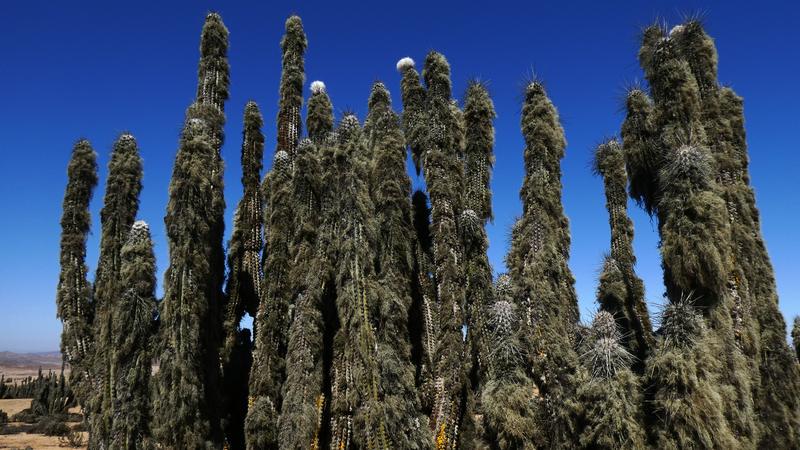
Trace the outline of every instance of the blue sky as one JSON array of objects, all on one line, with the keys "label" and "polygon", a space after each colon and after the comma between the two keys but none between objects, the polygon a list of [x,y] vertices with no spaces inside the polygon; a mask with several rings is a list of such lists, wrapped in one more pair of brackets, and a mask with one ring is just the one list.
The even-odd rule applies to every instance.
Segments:
[{"label": "blue sky", "polygon": [[[68,159],[73,142],[81,136],[90,139],[99,155],[101,181],[92,203],[93,229],[88,244],[88,265],[95,271],[99,241],[99,217],[109,152],[119,132],[132,131],[140,145],[146,170],[139,217],[152,224],[161,281],[168,262],[163,221],[169,178],[183,116],[195,93],[199,34],[207,10],[219,10],[230,31],[231,98],[227,104],[227,140],[224,147],[228,235],[234,206],[241,195],[239,155],[243,107],[249,98],[258,102],[266,119],[267,156],[274,150],[280,58],[279,42],[285,18],[292,12],[302,15],[310,45],[306,57],[307,82],[324,80],[337,111],[354,110],[363,120],[371,82],[384,80],[399,107],[399,77],[394,63],[405,55],[421,62],[431,48],[444,53],[452,64],[454,93],[460,98],[472,77],[487,81],[498,112],[495,174],[493,182],[495,221],[489,227],[491,261],[496,271],[502,271],[509,227],[521,210],[518,193],[522,180],[522,139],[519,129],[522,89],[531,72],[542,79],[560,113],[569,145],[563,162],[564,206],[572,227],[572,266],[584,319],[595,310],[594,295],[599,264],[608,248],[608,227],[601,181],[590,173],[591,150],[602,138],[617,133],[623,117],[620,107],[625,86],[642,77],[636,58],[640,28],[660,16],[673,25],[687,13],[703,12],[708,32],[717,40],[720,80],[744,97],[752,179],[762,217],[763,230],[776,270],[782,310],[788,318],[800,313],[800,242],[796,237],[798,219],[800,95],[796,80],[800,69],[800,7],[795,2],[747,1],[705,2],[678,1],[582,2],[386,2],[230,2],[212,1],[66,2],[15,0],[3,3],[0,75],[0,152],[2,156],[0,246],[0,351],[47,351],[57,349],[61,325],[55,317],[55,291],[58,278],[59,220]],[[661,273],[654,222],[631,204],[636,230],[637,270],[646,282],[648,300],[653,308],[662,302]]]}]

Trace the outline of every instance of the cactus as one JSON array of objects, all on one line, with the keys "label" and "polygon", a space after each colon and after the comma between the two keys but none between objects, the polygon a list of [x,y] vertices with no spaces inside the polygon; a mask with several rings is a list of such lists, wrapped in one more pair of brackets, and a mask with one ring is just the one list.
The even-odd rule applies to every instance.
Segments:
[{"label": "cactus", "polygon": [[[658,194],[645,201],[658,218],[667,298],[674,302],[685,292],[695,292],[708,325],[708,340],[713,357],[719,359],[715,367],[721,383],[716,386],[724,401],[726,418],[739,443],[746,447],[755,445],[758,431],[753,412],[753,394],[754,371],[743,350],[741,331],[750,336],[750,319],[745,318],[747,299],[737,286],[742,274],[734,262],[733,242],[727,209],[716,178],[716,163],[712,145],[719,137],[715,131],[716,121],[707,112],[712,88],[707,79],[716,64],[709,52],[692,53],[690,57],[682,53],[687,47],[706,48],[708,43],[687,45],[683,34],[693,29],[677,28],[668,34],[660,26],[651,26],[645,32],[640,57],[640,61],[650,84],[653,98],[650,120],[643,123],[638,109],[629,109],[630,122],[622,129],[629,135],[651,135],[649,153],[657,155],[655,168],[658,176],[649,182],[653,185],[649,190]],[[645,123],[647,129],[632,133],[632,129]],[[639,150],[626,150],[626,156],[640,154]],[[737,323],[740,317],[746,321],[743,328]]]},{"label": "cactus", "polygon": [[330,98],[327,93],[325,84],[321,81],[314,81],[311,85],[311,96],[308,100],[306,125],[308,132],[308,136],[316,145],[320,145],[323,141],[333,129],[333,109]]},{"label": "cactus", "polygon": [[407,59],[401,60],[398,67],[402,74],[401,90],[404,105],[403,122],[407,141],[417,164],[422,166],[430,195],[432,210],[431,232],[434,237],[433,255],[438,305],[438,326],[433,356],[432,409],[429,424],[434,432],[437,448],[448,448],[458,443],[458,435],[463,419],[472,420],[471,416],[465,415],[462,403],[467,385],[468,366],[463,362],[467,350],[462,338],[462,327],[465,323],[465,293],[463,287],[464,272],[460,263],[463,252],[457,228],[457,214],[462,210],[459,190],[462,185],[463,168],[458,156],[464,151],[459,144],[464,142],[460,135],[459,116],[451,101],[450,67],[443,55],[432,51],[426,58],[424,72],[425,88],[420,84],[419,75]]},{"label": "cactus", "polygon": [[[219,440],[218,410],[211,400],[215,396],[207,391],[217,388],[215,384],[219,363],[209,327],[217,323],[213,304],[218,299],[211,274],[211,220],[201,208],[203,204],[210,204],[213,198],[211,172],[215,159],[211,127],[202,119],[194,117],[190,107],[182,136],[170,185],[170,199],[165,220],[169,247],[170,264],[165,275],[165,297],[160,305],[161,333],[158,356],[160,369],[154,378],[155,390],[154,414],[155,418],[154,436],[163,445],[193,447],[211,445]],[[189,404],[193,407],[179,407]]]},{"label": "cactus", "polygon": [[[261,301],[263,286],[263,274],[261,265],[263,215],[260,187],[260,173],[262,166],[264,138],[261,129],[263,119],[256,103],[251,101],[245,105],[243,138],[241,158],[243,194],[235,212],[233,233],[228,248],[228,274],[223,322],[224,341],[220,352],[225,402],[225,432],[228,443],[235,448],[244,448],[244,438],[242,434],[244,417],[239,410],[241,404],[247,404],[248,391],[246,387],[242,389],[236,381],[241,378],[248,379],[252,356],[246,353],[252,349],[249,343],[243,341],[243,332],[238,325],[246,312],[255,315]],[[240,359],[234,359],[234,351]]]},{"label": "cactus", "polygon": [[485,229],[485,223],[492,218],[490,180],[493,163],[494,129],[492,122],[496,116],[493,104],[485,86],[478,82],[471,82],[466,93],[464,117],[466,127],[465,146],[464,208],[459,216],[459,223],[465,254],[466,294],[468,334],[473,354],[473,390],[478,389],[476,385],[480,378],[482,358],[488,351],[483,334],[485,326],[482,313],[489,304],[492,296],[492,269],[487,257],[488,241]]},{"label": "cactus", "polygon": [[238,326],[245,312],[255,315],[261,300],[263,284],[263,275],[260,258],[263,247],[262,231],[263,227],[263,211],[259,187],[260,183],[260,173],[262,166],[264,138],[261,129],[263,122],[261,114],[256,103],[251,101],[245,106],[242,151],[241,157],[243,194],[234,216],[234,227],[228,250],[228,261],[229,273],[226,289],[227,302],[224,319],[225,339],[222,351],[223,362],[228,359],[233,347],[238,340]]},{"label": "cactus", "polygon": [[392,413],[386,418],[386,431],[392,448],[429,448],[433,441],[426,427],[414,381],[415,369],[411,362],[411,351],[408,338],[408,317],[412,302],[411,297],[413,258],[413,233],[410,202],[411,184],[405,165],[405,144],[398,115],[392,110],[390,96],[383,83],[375,82],[369,100],[369,110],[365,131],[370,152],[373,157],[370,166],[372,184],[371,188],[376,220],[376,276],[381,286],[382,297],[377,318],[376,336],[380,362],[380,390],[383,394],[381,400]]},{"label": "cactus", "polygon": [[652,444],[658,448],[738,448],[738,443],[724,415],[724,400],[719,392],[717,372],[720,364],[711,352],[711,339],[703,318],[697,310],[693,298],[688,295],[683,295],[667,304],[661,316],[661,339],[656,349],[647,361],[643,383],[657,387],[650,403],[655,416],[649,419]]},{"label": "cactus", "polygon": [[586,350],[581,357],[584,366],[590,375],[587,381],[579,385],[576,392],[575,401],[580,404],[582,428],[576,442],[579,448],[604,449],[640,449],[646,447],[646,437],[642,409],[643,399],[641,386],[638,378],[630,369],[635,356],[630,354],[621,341],[622,334],[618,328],[617,322],[610,312],[602,310],[595,315],[589,334],[589,342],[584,343]]},{"label": "cactus", "polygon": [[439,327],[437,306],[436,284],[436,278],[433,266],[433,241],[430,228],[430,210],[427,197],[423,191],[417,190],[412,195],[412,219],[414,230],[413,242],[414,250],[412,304],[411,314],[409,322],[412,346],[412,356],[417,367],[417,384],[423,386],[420,390],[420,398],[426,412],[431,410],[433,401],[432,394],[433,373],[435,349],[435,341]]},{"label": "cactus", "polygon": [[[598,300],[602,309],[616,317],[623,331],[623,346],[642,363],[655,344],[649,315],[645,301],[643,283],[633,270],[636,260],[633,250],[633,224],[627,214],[626,176],[624,155],[620,143],[614,138],[598,146],[595,155],[595,172],[603,177],[607,207],[611,232],[611,252],[604,265],[600,277],[600,284],[598,288]],[[636,372],[642,372],[640,366]]]},{"label": "cactus", "polygon": [[524,322],[531,334],[526,351],[531,375],[538,387],[543,401],[537,403],[537,413],[544,429],[543,442],[536,442],[538,446],[566,446],[571,442],[571,418],[565,408],[574,391],[577,356],[573,349],[577,330],[578,310],[573,277],[568,267],[569,245],[568,219],[564,216],[561,201],[561,176],[560,161],[564,154],[565,140],[555,107],[549,100],[541,83],[535,80],[526,87],[521,126],[526,145],[524,156],[526,175],[520,195],[523,203],[523,215],[512,232],[511,248],[506,258],[506,264],[523,309]]},{"label": "cactus", "polygon": [[153,246],[148,225],[142,221],[137,221],[131,227],[126,240],[121,248],[119,273],[121,290],[119,298],[109,305],[112,327],[112,373],[114,377],[114,396],[109,414],[113,419],[110,430],[108,448],[143,448],[150,443],[150,379],[152,367],[151,341],[154,331],[156,268]]},{"label": "cactus", "polygon": [[761,428],[757,447],[787,448],[800,446],[800,373],[785,338],[786,324],[779,310],[774,274],[760,228],[760,219],[749,177],[742,102],[732,89],[720,87],[717,78],[718,59],[713,39],[705,32],[699,20],[689,20],[671,34],[682,56],[687,60],[700,88],[705,126],[712,155],[716,163],[716,177],[719,194],[725,202],[730,228],[733,272],[728,279],[729,294],[733,299],[732,311],[736,341],[748,360],[755,389],[755,409]]},{"label": "cactus", "polygon": [[139,205],[139,195],[142,188],[142,162],[135,139],[130,133],[122,133],[114,144],[110,160],[101,217],[102,232],[99,257],[94,286],[95,318],[94,323],[95,349],[92,366],[98,388],[95,394],[90,435],[94,444],[103,447],[108,447],[113,418],[112,404],[116,396],[115,382],[118,377],[113,373],[115,348],[112,344],[113,336],[112,310],[119,299],[125,286],[120,280],[121,260],[120,253],[136,217]]},{"label": "cactus", "polygon": [[300,113],[303,96],[303,85],[305,81],[304,64],[304,54],[307,47],[307,41],[300,16],[292,15],[285,22],[285,34],[281,42],[282,56],[282,70],[279,93],[279,110],[277,123],[278,127],[278,140],[277,151],[287,151],[290,157],[294,158],[299,139],[302,134],[302,125]]},{"label": "cactus", "polygon": [[285,377],[285,360],[288,341],[292,296],[289,274],[290,248],[294,215],[292,188],[293,164],[301,131],[300,109],[302,105],[302,92],[304,80],[304,53],[308,43],[299,16],[290,16],[285,23],[285,34],[281,42],[282,56],[282,72],[279,91],[278,134],[272,169],[265,179],[262,188],[267,206],[265,224],[265,247],[263,268],[265,279],[264,296],[254,320],[255,334],[254,360],[250,380],[250,395],[252,405],[249,409],[246,424],[248,448],[273,448],[277,446],[278,422],[282,402],[281,393]]},{"label": "cactus", "polygon": [[154,410],[155,424],[153,433],[160,445],[176,447],[201,447],[220,444],[223,440],[220,419],[221,400],[219,390],[220,364],[219,349],[222,336],[222,315],[219,309],[223,296],[224,264],[223,235],[224,231],[223,164],[220,151],[224,137],[223,128],[225,120],[223,108],[228,90],[228,71],[227,54],[228,32],[218,14],[210,13],[206,18],[201,37],[198,89],[196,101],[188,109],[170,184],[169,199],[165,220],[170,258],[170,263],[165,275],[165,295],[160,307],[159,371],[154,378],[155,392]]},{"label": "cactus", "polygon": [[289,275],[292,293],[296,296],[294,318],[289,329],[286,362],[286,381],[283,387],[284,406],[279,419],[279,443],[282,448],[303,448],[321,445],[322,412],[326,404],[323,359],[325,324],[322,316],[325,288],[329,281],[331,270],[326,248],[322,245],[320,236],[322,189],[319,151],[311,140],[304,139],[299,144],[295,161],[295,172],[292,182],[292,195],[295,199],[294,236],[290,250],[293,263]]},{"label": "cactus", "polygon": [[336,249],[338,263],[334,270],[337,314],[341,325],[333,340],[333,354],[331,408],[331,448],[391,448],[387,426],[388,404],[382,401],[380,390],[379,353],[382,349],[378,344],[375,326],[382,293],[375,271],[371,250],[376,241],[376,230],[373,218],[374,207],[369,194],[368,178],[369,162],[366,158],[367,143],[358,120],[354,115],[348,114],[342,118],[338,127],[339,143],[332,159],[332,169],[338,173],[338,179],[328,187],[336,194],[335,216],[339,218],[331,226],[339,237]]},{"label": "cactus", "polygon": [[483,416],[483,435],[474,447],[510,449],[533,449],[544,440],[544,428],[537,414],[537,408],[541,401],[538,388],[526,370],[529,333],[530,328],[525,326],[525,306],[519,302],[509,276],[504,274],[495,281],[491,300],[480,313],[484,318],[482,335],[491,345],[486,347],[481,355],[484,374],[481,379],[480,410]]},{"label": "cactus", "polygon": [[89,211],[89,206],[97,180],[96,154],[87,140],[81,139],[75,143],[67,170],[68,178],[63,204],[61,223],[60,256],[60,272],[56,298],[57,314],[63,324],[61,339],[61,351],[70,366],[70,384],[81,406],[91,415],[90,399],[93,395],[93,383],[91,366],[93,349],[92,323],[94,314],[91,298],[91,286],[87,280],[86,251],[86,240],[90,229],[91,217]]}]

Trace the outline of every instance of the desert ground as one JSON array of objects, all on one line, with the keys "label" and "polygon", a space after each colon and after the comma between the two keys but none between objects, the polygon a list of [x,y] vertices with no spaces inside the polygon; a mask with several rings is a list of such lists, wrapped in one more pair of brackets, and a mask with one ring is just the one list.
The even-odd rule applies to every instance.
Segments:
[{"label": "desert ground", "polygon": [[[61,443],[60,438],[55,436],[46,436],[39,434],[31,434],[24,432],[19,432],[11,434],[0,434],[0,449],[22,449],[29,448],[37,450],[50,450],[68,448],[68,446]],[[9,417],[30,406],[31,399],[0,399],[0,409],[8,413]],[[23,425],[17,422],[11,422],[5,426],[12,430]],[[79,424],[76,422],[72,422],[67,424],[73,428]],[[88,439],[88,433],[82,432],[84,440]],[[79,412],[79,408],[72,408],[70,412]],[[85,446],[76,448],[87,448]]]},{"label": "desert ground", "polygon": [[[7,379],[20,380],[30,376],[35,378],[40,367],[45,374],[51,370],[58,372],[61,368],[61,355],[57,352],[30,354],[19,354],[7,352],[0,352],[0,373]],[[29,448],[37,450],[48,450],[70,448],[60,442],[60,437],[12,431],[22,428],[24,424],[16,422],[11,422],[6,425],[0,425],[13,433],[9,434],[0,433],[0,449],[22,449]],[[6,412],[9,418],[15,414],[30,406],[31,398],[24,399],[0,399],[0,409]],[[79,408],[72,408],[69,412],[80,413]],[[68,426],[73,427],[77,426],[78,422],[70,422]],[[83,432],[84,441],[88,438],[87,433]],[[84,446],[76,448],[87,448]]]}]

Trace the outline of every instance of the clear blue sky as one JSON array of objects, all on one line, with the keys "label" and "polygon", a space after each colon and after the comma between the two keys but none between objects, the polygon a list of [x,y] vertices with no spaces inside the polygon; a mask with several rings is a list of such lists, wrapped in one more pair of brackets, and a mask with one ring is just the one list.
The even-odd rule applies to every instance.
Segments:
[{"label": "clear blue sky", "polygon": [[[116,135],[128,129],[136,136],[146,165],[139,217],[152,224],[161,281],[168,261],[163,221],[170,173],[184,112],[195,93],[199,34],[207,10],[219,10],[230,31],[231,98],[227,105],[227,141],[224,147],[228,236],[233,208],[241,195],[239,155],[243,106],[249,98],[258,101],[266,118],[267,165],[274,147],[280,59],[279,44],[285,18],[292,12],[302,15],[309,41],[306,63],[307,83],[318,79],[326,82],[337,112],[352,108],[363,120],[371,82],[380,79],[388,85],[399,108],[399,77],[394,66],[399,57],[410,56],[420,62],[431,48],[443,52],[451,62],[455,93],[460,99],[470,78],[488,81],[498,114],[495,176],[493,182],[495,221],[489,228],[491,261],[496,271],[502,271],[509,227],[521,210],[518,193],[522,180],[522,140],[519,130],[520,101],[526,76],[534,71],[544,81],[565,125],[568,148],[563,164],[564,204],[572,226],[571,268],[575,272],[582,316],[586,318],[593,312],[597,273],[609,236],[601,181],[589,169],[591,149],[603,137],[617,133],[623,117],[620,107],[625,85],[642,76],[636,60],[639,29],[659,16],[674,24],[686,13],[703,12],[709,33],[716,39],[720,60],[720,79],[744,97],[752,176],[763,221],[763,230],[776,270],[782,310],[788,318],[800,312],[800,242],[797,238],[800,96],[797,84],[800,71],[800,7],[794,2],[758,1],[693,2],[689,1],[483,2],[398,1],[394,2],[215,2],[207,1],[73,2],[15,0],[3,2],[3,29],[0,41],[0,151],[2,155],[0,245],[0,351],[47,351],[57,349],[61,326],[55,316],[55,291],[58,278],[59,222],[67,163],[74,140],[86,136],[98,151],[101,181],[92,204],[93,232],[89,240],[88,263],[92,271],[96,268],[101,203],[109,153]],[[650,306],[661,304],[662,284],[654,224],[632,204],[639,274],[645,279]]]}]

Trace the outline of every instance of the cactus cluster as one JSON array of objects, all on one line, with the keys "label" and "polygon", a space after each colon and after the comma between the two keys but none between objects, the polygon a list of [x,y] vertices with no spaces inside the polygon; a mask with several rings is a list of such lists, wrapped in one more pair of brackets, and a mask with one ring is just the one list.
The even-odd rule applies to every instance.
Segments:
[{"label": "cactus cluster", "polygon": [[[89,203],[97,180],[96,154],[85,139],[74,144],[63,207],[60,276],[56,301],[63,324],[62,351],[71,368],[71,387],[87,415],[91,448],[367,449],[706,448],[796,448],[800,443],[800,366],[788,343],[748,174],[741,98],[717,84],[717,49],[698,21],[691,20],[670,30],[655,25],[644,30],[639,58],[649,85],[629,90],[621,136],[601,142],[594,154],[594,172],[603,179],[611,243],[599,275],[596,312],[590,324],[581,324],[570,261],[570,231],[562,203],[562,168],[566,142],[558,112],[539,79],[525,85],[521,119],[525,175],[520,192],[522,211],[511,232],[505,273],[496,276],[488,258],[487,222],[493,219],[490,184],[494,162],[494,105],[486,84],[474,80],[465,87],[462,106],[454,99],[450,64],[441,53],[429,52],[420,73],[409,57],[397,61],[402,112],[394,112],[387,83],[376,81],[369,92],[365,119],[346,112],[337,120],[324,82],[310,82],[303,129],[306,36],[300,17],[285,20],[275,146],[270,169],[263,178],[264,120],[255,101],[245,104],[241,151],[243,195],[235,210],[232,235],[225,252],[222,142],[229,85],[228,32],[219,14],[210,13],[202,30],[196,99],[187,109],[174,164],[165,221],[169,255],[162,300],[155,299],[155,261],[149,225],[136,219],[143,167],[134,137],[124,132],[113,147],[102,213],[100,258],[94,283],[87,281],[86,240],[90,225]],[[657,221],[665,287],[665,307],[651,320],[633,249],[633,223],[626,208],[629,196]],[[427,188],[413,193],[405,164],[409,153]],[[254,318],[253,331],[240,327],[246,313]],[[800,318],[791,333],[798,352]]]}]

